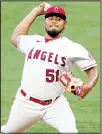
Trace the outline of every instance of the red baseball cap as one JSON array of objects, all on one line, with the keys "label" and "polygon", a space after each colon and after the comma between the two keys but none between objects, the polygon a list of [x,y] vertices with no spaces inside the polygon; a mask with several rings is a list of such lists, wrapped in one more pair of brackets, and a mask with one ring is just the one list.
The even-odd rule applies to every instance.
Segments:
[{"label": "red baseball cap", "polygon": [[66,18],[66,13],[64,9],[58,6],[52,6],[48,8],[45,14],[45,18],[52,16],[55,16],[53,15],[60,17],[65,20]]}]

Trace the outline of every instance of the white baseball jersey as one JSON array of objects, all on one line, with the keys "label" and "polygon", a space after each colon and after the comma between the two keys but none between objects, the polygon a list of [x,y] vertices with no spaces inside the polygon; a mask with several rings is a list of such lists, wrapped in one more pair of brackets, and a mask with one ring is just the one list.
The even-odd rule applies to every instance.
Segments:
[{"label": "white baseball jersey", "polygon": [[72,41],[65,37],[58,38],[51,41],[45,42],[45,38],[44,36],[36,35],[22,35],[18,37],[17,49],[25,54],[25,61],[24,66],[21,83],[20,89],[22,89],[29,95],[38,99],[44,100],[49,99],[53,99],[62,94],[64,91],[60,84],[59,85],[58,76],[58,71],[60,70],[71,71],[74,64],[75,64],[82,70],[84,70],[94,66],[96,66],[96,62],[89,52],[81,45]]}]

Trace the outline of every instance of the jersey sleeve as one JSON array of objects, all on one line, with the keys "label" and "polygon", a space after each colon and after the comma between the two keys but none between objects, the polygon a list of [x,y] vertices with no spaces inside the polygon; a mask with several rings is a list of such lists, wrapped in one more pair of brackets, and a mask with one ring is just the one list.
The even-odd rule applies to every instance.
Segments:
[{"label": "jersey sleeve", "polygon": [[36,40],[37,35],[21,35],[18,37],[17,44],[17,49],[21,52],[25,54],[31,49],[32,49],[34,45],[34,41]]},{"label": "jersey sleeve", "polygon": [[88,51],[87,49],[80,45],[79,45],[77,49],[77,56],[80,57],[80,60],[76,60],[75,64],[81,69],[81,71],[88,69],[92,67],[97,66],[97,65],[96,61],[93,57]]}]

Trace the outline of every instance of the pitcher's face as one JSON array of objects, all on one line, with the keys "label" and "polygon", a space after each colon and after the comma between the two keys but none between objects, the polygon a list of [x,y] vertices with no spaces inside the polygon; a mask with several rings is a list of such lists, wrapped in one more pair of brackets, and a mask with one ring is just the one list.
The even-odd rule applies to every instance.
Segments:
[{"label": "pitcher's face", "polygon": [[55,16],[52,16],[45,19],[45,29],[48,35],[52,36],[50,37],[55,37],[64,30],[64,29],[66,25],[66,21],[59,17]]}]

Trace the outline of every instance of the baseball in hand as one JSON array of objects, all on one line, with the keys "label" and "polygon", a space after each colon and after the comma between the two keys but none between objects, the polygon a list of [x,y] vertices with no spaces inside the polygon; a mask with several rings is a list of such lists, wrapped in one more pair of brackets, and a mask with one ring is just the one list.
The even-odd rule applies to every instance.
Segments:
[{"label": "baseball in hand", "polygon": [[46,13],[47,10],[51,5],[47,3],[45,3],[44,12]]}]

